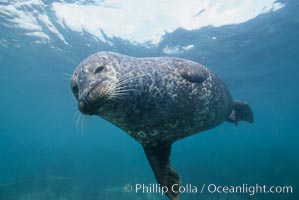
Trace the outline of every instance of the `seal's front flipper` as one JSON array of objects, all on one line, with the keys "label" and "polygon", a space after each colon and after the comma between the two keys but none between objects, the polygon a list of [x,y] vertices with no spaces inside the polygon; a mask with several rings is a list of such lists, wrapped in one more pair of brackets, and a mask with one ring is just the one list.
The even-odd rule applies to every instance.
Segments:
[{"label": "seal's front flipper", "polygon": [[165,194],[172,200],[177,200],[178,198],[178,193],[172,192],[174,191],[178,191],[179,185],[180,187],[180,178],[179,174],[172,169],[170,165],[169,159],[171,150],[171,143],[159,142],[157,142],[157,144],[144,146],[144,150],[148,160],[154,172],[156,178],[161,187],[166,186],[168,190],[169,191]]},{"label": "seal's front flipper", "polygon": [[203,66],[197,63],[196,64],[192,62],[188,62],[188,64],[184,63],[184,65],[181,65],[179,69],[179,74],[180,72],[181,77],[188,81],[192,83],[201,83],[207,79],[209,75],[209,74],[206,68]]},{"label": "seal's front flipper", "polygon": [[234,101],[233,109],[227,120],[229,122],[235,123],[237,126],[239,120],[240,121],[246,121],[250,123],[253,123],[254,119],[253,113],[251,109],[247,103],[241,101],[235,100]]}]

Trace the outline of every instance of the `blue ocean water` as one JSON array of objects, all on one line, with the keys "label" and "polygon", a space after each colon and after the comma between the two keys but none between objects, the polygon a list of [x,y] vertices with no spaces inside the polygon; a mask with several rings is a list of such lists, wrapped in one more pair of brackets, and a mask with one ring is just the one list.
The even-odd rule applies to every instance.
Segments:
[{"label": "blue ocean water", "polygon": [[[177,29],[173,32],[165,34],[159,44],[151,46],[138,45],[117,37],[108,38],[112,45],[94,39],[87,33],[83,35],[59,27],[70,46],[54,40],[50,43],[40,44],[25,36],[22,30],[4,26],[5,15],[0,15],[0,62],[1,70],[0,83],[1,87],[0,102],[0,200],[11,200],[56,199],[60,200],[129,199],[168,199],[160,194],[143,194],[127,193],[122,190],[125,185],[138,183],[155,184],[156,180],[140,145],[120,129],[98,117],[85,117],[81,120],[77,120],[77,105],[70,89],[70,77],[66,74],[71,74],[75,68],[84,58],[98,51],[112,51],[138,57],[151,56],[171,56],[163,52],[164,46],[193,44],[194,48],[189,51],[176,53],[171,55],[196,61],[205,65],[225,81],[234,98],[246,100],[251,106],[255,115],[255,122],[251,124],[241,123],[236,127],[231,124],[225,123],[215,128],[177,142],[173,146],[171,160],[173,167],[180,173],[183,185],[189,183],[198,186],[205,184],[229,185],[256,184],[271,186],[293,186],[293,194],[212,194],[208,192],[201,194],[181,194],[179,199],[255,199],[271,199],[294,200],[298,199],[299,177],[298,124],[299,102],[299,71],[298,67],[299,57],[299,4],[296,0],[282,1],[285,5],[281,10],[260,15],[244,23],[217,27],[209,26],[194,30]],[[217,40],[211,40],[209,36],[215,36]],[[86,46],[86,41],[93,45]]]}]

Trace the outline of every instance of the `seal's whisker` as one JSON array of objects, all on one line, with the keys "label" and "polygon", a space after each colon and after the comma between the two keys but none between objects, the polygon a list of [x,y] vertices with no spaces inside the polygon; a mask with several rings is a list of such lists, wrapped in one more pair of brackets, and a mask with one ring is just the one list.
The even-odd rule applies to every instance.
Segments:
[{"label": "seal's whisker", "polygon": [[83,114],[79,113],[79,114],[76,121],[76,128],[79,133],[84,133],[84,128],[83,130],[84,125],[85,117]]},{"label": "seal's whisker", "polygon": [[[128,92],[130,90],[128,89],[132,90],[132,91],[136,89],[131,89],[130,88],[130,87],[139,86],[135,84],[136,85],[129,85],[131,86],[125,85],[125,84],[129,82],[131,80],[141,77],[146,76],[144,75],[141,76],[138,76],[124,79],[121,81],[114,83],[116,84],[111,84],[106,91],[106,95],[105,96],[113,97],[112,96],[112,95],[117,93],[119,91],[125,92],[125,88]],[[111,99],[110,97],[109,99]]]},{"label": "seal's whisker", "polygon": [[114,98],[118,98],[124,100],[125,100],[122,95],[112,95],[109,97],[113,99]]},{"label": "seal's whisker", "polygon": [[123,85],[115,86],[115,90],[121,89],[124,88],[128,88],[137,87],[141,85],[135,84],[132,85]]},{"label": "seal's whisker", "polygon": [[85,116],[81,115],[81,118],[79,126],[80,125],[79,129],[80,127],[80,134],[84,133],[83,132],[83,127],[84,117]]},{"label": "seal's whisker", "polygon": [[83,60],[84,58],[84,51],[82,47],[81,49],[81,56]]},{"label": "seal's whisker", "polygon": [[127,93],[115,93],[114,96],[120,95],[125,96],[131,95],[130,94],[126,92]]},{"label": "seal's whisker", "polygon": [[123,98],[126,98],[124,97],[129,95],[129,93],[115,93],[117,94],[110,95],[110,99],[117,98],[121,98],[119,99],[126,100]]},{"label": "seal's whisker", "polygon": [[121,82],[116,83],[115,86],[117,88],[123,86],[130,87],[135,86],[137,86],[140,85],[135,83],[131,85],[127,85],[125,84],[130,84],[131,81],[135,80],[135,77],[134,79],[132,78],[133,79],[123,81]]},{"label": "seal's whisker", "polygon": [[119,91],[125,89],[123,90],[130,89],[135,90],[135,88],[124,86],[120,86],[122,87],[117,87],[116,86],[115,91]]},{"label": "seal's whisker", "polygon": [[141,74],[143,75],[139,75],[131,77],[126,77],[120,78],[118,79],[120,83],[121,82],[125,80],[131,79],[132,78],[133,79],[141,77],[148,75],[150,74]]},{"label": "seal's whisker", "polygon": [[127,72],[119,77],[119,80],[121,80],[125,78],[126,78],[126,76],[130,75],[130,73],[140,70],[142,69],[133,69],[135,70],[131,70]]},{"label": "seal's whisker", "polygon": [[[129,86],[122,86],[115,88],[115,91],[124,90],[136,90],[134,87],[133,89],[131,85]],[[137,85],[136,84],[136,86],[137,86]]]},{"label": "seal's whisker", "polygon": [[78,113],[75,118],[75,124],[77,130],[77,126],[79,115]]},{"label": "seal's whisker", "polygon": [[133,85],[127,86],[123,85],[125,86],[120,86],[115,88],[116,92],[117,90],[128,89],[132,89],[136,90],[137,89],[131,87],[137,86],[139,85]]},{"label": "seal's whisker", "polygon": [[63,72],[61,73],[69,77],[73,77],[71,76],[73,75],[66,72]]},{"label": "seal's whisker", "polygon": [[72,77],[72,74],[66,73],[67,72],[62,72],[62,74],[66,76],[68,79],[69,81]]},{"label": "seal's whisker", "polygon": [[133,91],[134,93],[134,91],[138,92],[138,90],[137,89],[126,86],[119,86],[121,87],[116,87],[114,91],[113,92],[114,94],[121,93],[128,93]]},{"label": "seal's whisker", "polygon": [[73,119],[74,124],[75,123],[77,119],[79,113],[78,109],[74,114]]},{"label": "seal's whisker", "polygon": [[124,84],[132,80],[137,79],[138,79],[145,76],[149,76],[149,74],[143,74],[143,75],[132,77],[126,79],[120,80],[116,83],[119,84]]},{"label": "seal's whisker", "polygon": [[116,90],[111,94],[116,94],[123,93],[130,94],[130,92],[138,92],[138,90],[134,89],[124,89],[126,88],[120,90]]},{"label": "seal's whisker", "polygon": [[116,98],[119,99],[123,100],[124,102],[125,100],[122,96],[118,95],[111,95],[107,98],[111,100],[112,100]]},{"label": "seal's whisker", "polygon": [[86,116],[85,115],[81,115],[82,117],[81,116],[80,129],[80,133],[85,135],[85,128],[84,130]]},{"label": "seal's whisker", "polygon": [[124,89],[122,90],[118,90],[114,92],[115,94],[120,93],[126,93],[134,91],[137,92],[139,91],[135,89]]},{"label": "seal's whisker", "polygon": [[139,86],[141,85],[135,84],[131,85],[119,85],[115,86],[114,90],[115,89],[116,90],[124,88],[130,88]]},{"label": "seal's whisker", "polygon": [[147,76],[150,74],[143,74],[143,75],[132,77],[125,78],[122,76],[123,78],[114,84],[113,84],[106,90],[108,91],[107,93],[108,99],[119,98],[120,96],[122,100],[124,95],[125,96],[130,95],[130,92],[138,92],[138,90],[130,87],[138,86],[138,84],[130,85],[125,85],[128,83],[133,80],[138,79],[142,78],[141,77]]},{"label": "seal's whisker", "polygon": [[80,116],[78,125],[79,133],[82,133],[82,129],[81,126],[83,118],[83,116],[80,112]]},{"label": "seal's whisker", "polygon": [[115,92],[115,86],[116,88],[115,84],[111,84],[108,88],[106,93],[105,96],[108,96],[113,93],[114,90]]},{"label": "seal's whisker", "polygon": [[131,82],[132,80],[136,80],[134,79],[129,79],[131,80],[127,80],[120,82],[116,83],[116,86],[121,86]]},{"label": "seal's whisker", "polygon": [[81,118],[81,114],[80,112],[77,116],[76,123],[76,129],[79,133],[80,132],[79,123]]},{"label": "seal's whisker", "polygon": [[117,90],[113,90],[113,91],[109,93],[108,98],[109,99],[111,99],[121,97],[121,99],[123,99],[124,101],[123,96],[128,95],[129,95],[129,92],[125,91]]}]

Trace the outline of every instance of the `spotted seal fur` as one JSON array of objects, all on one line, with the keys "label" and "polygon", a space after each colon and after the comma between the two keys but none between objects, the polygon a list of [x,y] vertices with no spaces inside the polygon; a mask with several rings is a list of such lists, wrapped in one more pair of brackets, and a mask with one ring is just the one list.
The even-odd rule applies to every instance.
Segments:
[{"label": "spotted seal fur", "polygon": [[[142,145],[148,160],[160,185],[170,187],[175,184],[180,184],[180,175],[171,168],[169,160],[172,143],[186,137],[214,127],[225,121],[237,124],[240,120],[253,123],[253,114],[247,103],[240,101],[233,100],[223,81],[201,64],[188,60],[170,57],[137,58],[111,52],[99,52],[90,56],[80,63],[73,74],[71,81],[71,88],[78,102],[79,111],[87,115],[98,115],[122,129]],[[170,190],[166,194],[172,200],[178,199],[178,194]]]}]

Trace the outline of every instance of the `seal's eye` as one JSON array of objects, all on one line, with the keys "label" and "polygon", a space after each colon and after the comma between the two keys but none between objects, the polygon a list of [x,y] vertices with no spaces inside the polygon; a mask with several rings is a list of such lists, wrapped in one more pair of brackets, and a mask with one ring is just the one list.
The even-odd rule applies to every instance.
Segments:
[{"label": "seal's eye", "polygon": [[94,72],[94,74],[97,74],[102,72],[105,68],[104,66],[100,66],[96,68]]}]

